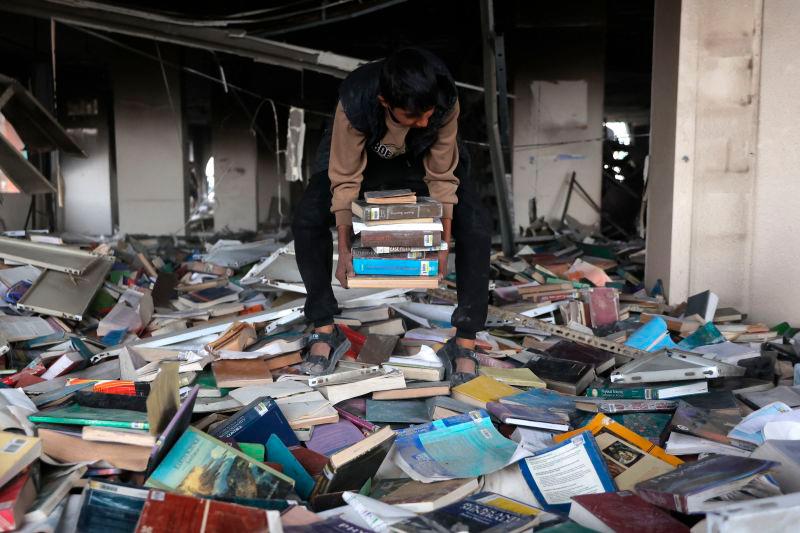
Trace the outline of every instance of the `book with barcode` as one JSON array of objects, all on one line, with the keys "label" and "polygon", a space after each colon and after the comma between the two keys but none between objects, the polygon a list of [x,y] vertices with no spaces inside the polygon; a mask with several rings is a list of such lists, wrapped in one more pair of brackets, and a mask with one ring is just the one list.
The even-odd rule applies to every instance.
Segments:
[{"label": "book with barcode", "polygon": [[438,260],[397,259],[383,258],[353,258],[353,271],[358,275],[401,276],[434,276],[438,275]]},{"label": "book with barcode", "polygon": [[351,207],[352,213],[365,221],[396,220],[426,218],[437,218],[442,216],[442,204],[439,202],[428,197],[419,197],[416,203],[396,203],[380,205],[371,204],[364,200],[357,200],[352,202]]},{"label": "book with barcode", "polygon": [[437,230],[382,230],[378,231],[361,231],[361,242],[363,246],[372,247],[390,246],[413,247],[429,247],[438,246],[441,241],[441,231]]},{"label": "book with barcode", "polygon": [[30,437],[5,431],[0,431],[0,486],[4,486],[9,481],[37,459],[41,456],[42,446],[40,438]]},{"label": "book with barcode", "polygon": [[432,251],[407,251],[381,254],[377,253],[373,248],[361,247],[354,247],[351,252],[354,259],[357,258],[370,258],[393,259],[422,260],[438,260],[438,250]]}]

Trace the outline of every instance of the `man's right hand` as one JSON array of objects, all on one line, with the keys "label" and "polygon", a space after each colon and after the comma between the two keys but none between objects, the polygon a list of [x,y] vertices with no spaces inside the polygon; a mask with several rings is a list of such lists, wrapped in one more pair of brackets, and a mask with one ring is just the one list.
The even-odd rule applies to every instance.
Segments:
[{"label": "man's right hand", "polygon": [[352,254],[350,240],[351,226],[337,226],[338,236],[338,258],[335,276],[343,288],[348,288],[347,277],[354,275],[352,260]]}]

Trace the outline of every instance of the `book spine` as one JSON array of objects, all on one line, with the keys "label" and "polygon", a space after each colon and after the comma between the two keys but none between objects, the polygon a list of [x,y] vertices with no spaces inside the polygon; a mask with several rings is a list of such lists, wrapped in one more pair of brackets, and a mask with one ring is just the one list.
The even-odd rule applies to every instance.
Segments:
[{"label": "book spine", "polygon": [[436,276],[438,273],[438,260],[433,261],[423,260],[389,259],[361,258],[357,258],[353,259],[353,271],[358,275],[375,275],[398,276]]},{"label": "book spine", "polygon": [[438,246],[441,240],[441,231],[362,231],[360,235],[362,245],[369,247],[392,246],[415,247],[429,247]]},{"label": "book spine", "polygon": [[364,205],[362,219],[366,221],[393,220],[420,218],[434,218],[441,217],[442,213],[442,206],[438,203],[430,203],[426,202],[415,204],[383,205]]},{"label": "book spine", "polygon": [[598,387],[589,387],[585,394],[587,396],[608,399],[632,399],[636,400],[655,399],[648,396],[652,389],[647,388],[627,389],[621,389]]},{"label": "book spine", "polygon": [[[239,416],[235,416],[231,418],[225,423],[214,429],[210,434],[215,437],[220,438],[232,437],[250,425],[261,417],[255,407],[246,411]],[[274,409],[270,403],[265,401],[264,404],[268,410]]]},{"label": "book spine", "polygon": [[408,251],[380,253],[371,248],[352,248],[352,254],[354,258],[369,258],[392,259],[419,260],[437,260],[437,255],[432,251],[425,250],[419,251]]},{"label": "book spine", "polygon": [[149,424],[146,422],[132,422],[86,419],[53,417],[45,416],[32,416],[28,419],[32,422],[57,424],[89,426],[110,427],[128,429],[136,429],[149,430]]}]

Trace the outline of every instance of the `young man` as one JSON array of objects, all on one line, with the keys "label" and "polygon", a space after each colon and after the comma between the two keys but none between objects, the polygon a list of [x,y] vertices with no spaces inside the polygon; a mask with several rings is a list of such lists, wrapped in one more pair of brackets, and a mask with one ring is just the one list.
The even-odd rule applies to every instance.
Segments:
[{"label": "young man", "polygon": [[[351,203],[367,191],[409,188],[421,196],[430,196],[443,204],[443,243],[455,236],[458,303],[451,320],[458,333],[438,352],[445,365],[447,379],[455,384],[470,379],[477,373],[478,360],[474,352],[476,332],[484,328],[487,313],[490,242],[490,222],[470,180],[467,152],[459,148],[457,139],[459,106],[455,84],[447,68],[436,56],[422,49],[408,48],[397,51],[386,59],[363,65],[350,74],[342,83],[333,124],[321,141],[313,176],[296,210],[293,226],[297,263],[307,291],[305,316],[314,323],[315,331],[309,338],[302,370],[308,374],[317,375],[330,372],[350,344],[333,322],[338,306],[331,287],[333,245],[330,227],[335,220],[338,234],[338,261],[335,277],[346,289],[348,274],[352,274],[351,239],[352,226]],[[440,276],[446,275],[448,250],[439,253]]]}]

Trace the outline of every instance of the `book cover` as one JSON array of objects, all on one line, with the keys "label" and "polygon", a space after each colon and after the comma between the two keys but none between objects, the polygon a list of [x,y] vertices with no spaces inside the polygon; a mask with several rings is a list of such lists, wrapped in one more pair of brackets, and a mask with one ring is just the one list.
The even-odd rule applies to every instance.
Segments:
[{"label": "book cover", "polygon": [[133,429],[150,429],[146,413],[131,410],[84,407],[80,405],[74,404],[66,407],[60,407],[39,412],[28,417],[31,422],[40,423],[66,424],[70,425],[118,427]]},{"label": "book cover", "polygon": [[560,442],[583,431],[589,431],[594,437],[603,458],[616,484],[620,490],[630,490],[639,482],[671,471],[677,466],[684,462],[680,459],[666,453],[663,449],[619,424],[603,414],[599,414],[591,420],[589,424],[572,432],[554,436],[554,442]]},{"label": "book cover", "polygon": [[351,276],[347,278],[349,288],[366,288],[417,289],[437,288],[439,284],[439,280],[437,276],[365,276]]},{"label": "book cover", "polygon": [[488,367],[481,367],[478,373],[489,377],[501,383],[516,387],[531,388],[546,388],[546,383],[540,379],[528,368],[510,368]]},{"label": "book cover", "polygon": [[286,497],[293,490],[294,480],[252,459],[243,453],[190,426],[146,481],[145,486],[187,494],[209,497],[250,498],[270,499]]},{"label": "book cover", "polygon": [[13,531],[21,526],[25,513],[35,500],[37,495],[34,473],[30,467],[19,474],[8,483],[0,489],[0,531]]},{"label": "book cover", "polygon": [[313,524],[300,526],[286,526],[282,529],[284,533],[308,533],[313,531],[315,533],[374,533],[373,529],[366,529],[345,520],[337,516],[322,521],[314,522]]},{"label": "book cover", "polygon": [[364,199],[368,204],[379,203],[400,203],[404,201],[416,202],[416,193],[410,189],[404,188],[403,189],[399,189],[367,191],[363,194]]},{"label": "book cover", "polygon": [[754,477],[777,466],[776,462],[728,455],[715,455],[690,463],[685,463],[673,471],[639,483],[635,486],[635,492],[644,499],[660,507],[684,513],[692,513],[701,510],[704,502],[711,498],[725,494],[743,486]]},{"label": "book cover", "polygon": [[82,493],[81,508],[78,518],[77,530],[81,533],[130,533],[134,531],[143,507],[150,491],[148,490],[119,484],[90,480]]},{"label": "book cover", "polygon": [[352,423],[346,420],[340,420],[339,422],[331,424],[323,424],[315,427],[314,431],[310,440],[306,444],[307,448],[316,452],[322,455],[329,456],[338,451],[364,439],[364,434]]},{"label": "book cover", "polygon": [[505,384],[499,382],[487,376],[481,375],[467,382],[453,388],[451,392],[452,397],[458,400],[480,408],[485,408],[487,402],[496,401],[502,397],[513,395],[521,392],[520,390]]},{"label": "book cover", "polygon": [[392,390],[373,392],[372,400],[406,400],[420,398],[425,398],[450,394],[450,381],[436,382],[430,382],[426,381],[422,382],[407,383],[405,388]]},{"label": "book cover", "polygon": [[573,503],[570,510],[569,517],[578,523],[597,531],[615,533],[639,533],[645,531],[649,533],[689,533],[689,528],[661,509],[643,500],[636,495],[627,491],[572,496]]},{"label": "book cover", "polygon": [[188,533],[233,531],[266,533],[270,531],[270,523],[268,511],[240,505],[160,491],[151,491],[143,507],[141,515],[135,530],[138,533]]},{"label": "book cover", "polygon": [[481,532],[512,532],[528,529],[536,519],[530,516],[521,514],[480,503],[467,499],[449,505],[435,511],[402,521],[392,525],[390,530],[405,533],[415,533],[425,531],[458,531]]},{"label": "book cover", "polygon": [[305,500],[309,498],[315,482],[311,475],[306,470],[292,453],[275,434],[268,439],[266,449],[267,461],[280,464],[283,469],[283,473],[295,480],[295,489],[298,495]]},{"label": "book cover", "polygon": [[708,382],[704,380],[684,382],[671,382],[652,384],[617,384],[608,382],[590,385],[585,392],[585,396],[613,399],[631,399],[662,400],[696,394],[701,394],[708,391]]},{"label": "book cover", "polygon": [[560,392],[575,394],[581,393],[594,378],[595,374],[593,366],[585,363],[561,359],[538,353],[531,353],[531,357],[525,366],[531,370],[551,388]]},{"label": "book cover", "polygon": [[3,486],[20,473],[29,465],[40,457],[42,450],[42,443],[40,439],[36,437],[30,437],[6,431],[0,431],[0,486]]},{"label": "book cover", "polygon": [[438,396],[429,398],[425,401],[428,412],[428,420],[434,420],[466,413],[474,409],[472,405],[468,404],[447,396]]},{"label": "book cover", "polygon": [[81,406],[90,408],[109,409],[119,409],[143,412],[147,412],[146,397],[142,396],[114,394],[110,394],[88,390],[79,390],[74,393],[73,398],[76,403]]},{"label": "book cover", "polygon": [[212,369],[215,380],[218,387],[227,388],[234,388],[272,383],[273,381],[268,362],[259,358],[252,359],[241,359],[217,360],[212,363]]},{"label": "book cover", "polygon": [[215,287],[189,293],[179,297],[179,300],[189,306],[195,308],[211,307],[215,304],[234,301],[238,301],[238,293],[226,287]]},{"label": "book cover", "polygon": [[229,420],[209,431],[213,437],[224,438],[232,438],[238,441],[265,444],[271,434],[277,434],[288,447],[298,445],[299,441],[279,407],[273,399],[266,395],[255,400],[235,413]]},{"label": "book cover", "polygon": [[378,365],[387,361],[392,354],[398,341],[398,337],[394,335],[384,335],[368,333],[364,344],[358,354],[357,361],[368,364]]},{"label": "book cover", "polygon": [[393,253],[378,253],[374,248],[358,247],[353,247],[351,251],[353,258],[371,258],[394,259],[417,260],[438,260],[438,249],[434,250],[414,251],[405,251]]},{"label": "book cover", "polygon": [[353,259],[353,268],[356,275],[397,276],[434,276],[438,275],[438,260],[398,259],[380,258],[357,257]]},{"label": "book cover", "polygon": [[347,490],[358,491],[369,479],[373,477],[388,454],[395,439],[395,433],[387,426],[360,442],[343,449],[331,455],[330,460],[323,470],[322,475],[318,478],[312,493],[312,498],[317,495],[334,493]]},{"label": "book cover", "polygon": [[[554,446],[535,452],[533,456],[525,458],[519,464],[524,478],[536,499],[546,511],[568,513],[570,509],[572,496],[617,491],[616,487],[594,438],[590,432],[585,431],[564,440]],[[570,471],[570,475],[563,474]]]},{"label": "book cover", "polygon": [[499,401],[502,403],[511,403],[529,406],[535,408],[545,408],[563,411],[570,414],[571,417],[577,415],[576,398],[565,395],[553,390],[539,388],[533,389],[510,396],[503,397]]},{"label": "book cover", "polygon": [[700,407],[696,407],[684,401],[680,400],[677,408],[664,433],[675,431],[692,435],[727,445],[732,445],[742,447],[740,443],[734,442],[728,437],[728,433],[740,422],[742,417],[737,413],[733,413],[726,411],[705,409]]},{"label": "book cover", "polygon": [[613,353],[601,349],[583,345],[566,340],[562,340],[553,345],[544,352],[548,355],[555,358],[578,362],[594,366],[596,374],[600,374],[615,365],[615,357]]},{"label": "book cover", "polygon": [[369,204],[364,200],[357,200],[352,202],[351,207],[353,214],[366,221],[391,220],[396,220],[420,218],[438,218],[442,216],[442,207],[441,203],[428,197],[418,197],[416,203],[379,205]]},{"label": "book cover", "polygon": [[567,431],[570,427],[571,418],[569,411],[543,406],[538,406],[534,407],[525,405],[517,405],[509,403],[488,402],[486,406],[487,411],[493,415],[499,420],[504,423],[523,426],[562,431]]},{"label": "book cover", "polygon": [[385,424],[385,423],[396,424],[414,424],[425,423],[429,421],[427,407],[424,401],[420,400],[376,400],[366,399],[366,418],[369,422]]}]

